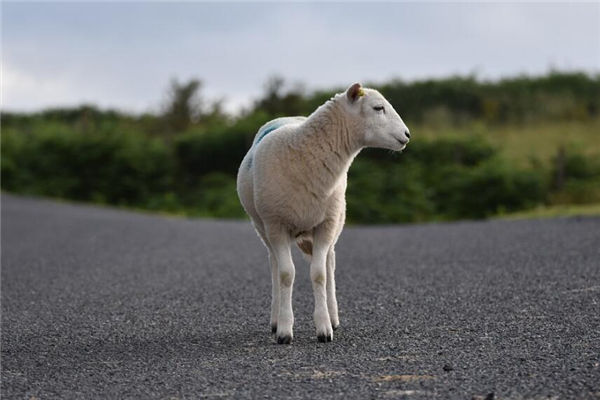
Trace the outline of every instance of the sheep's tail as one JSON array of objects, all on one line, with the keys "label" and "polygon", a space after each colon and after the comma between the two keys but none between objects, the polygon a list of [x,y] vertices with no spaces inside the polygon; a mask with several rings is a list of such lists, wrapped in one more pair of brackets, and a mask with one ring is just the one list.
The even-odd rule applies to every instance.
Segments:
[{"label": "sheep's tail", "polygon": [[310,261],[312,254],[313,246],[312,235],[309,233],[300,233],[296,238],[296,243],[302,252],[305,259]]}]

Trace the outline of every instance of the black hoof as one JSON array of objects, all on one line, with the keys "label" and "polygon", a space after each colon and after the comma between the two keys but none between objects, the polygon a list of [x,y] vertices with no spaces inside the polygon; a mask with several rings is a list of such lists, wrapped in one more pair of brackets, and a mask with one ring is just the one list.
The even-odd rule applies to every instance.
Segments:
[{"label": "black hoof", "polygon": [[332,328],[334,331],[338,329],[339,327],[339,323],[338,325],[332,326]]},{"label": "black hoof", "polygon": [[292,337],[288,335],[284,336],[278,336],[277,341],[278,344],[290,344],[292,340]]},{"label": "black hoof", "polygon": [[277,325],[275,324],[276,325],[271,325],[271,330],[272,334],[275,334],[277,330]]},{"label": "black hoof", "polygon": [[318,341],[322,343],[329,342],[333,341],[332,340],[332,335],[328,335],[322,334],[317,336]]}]

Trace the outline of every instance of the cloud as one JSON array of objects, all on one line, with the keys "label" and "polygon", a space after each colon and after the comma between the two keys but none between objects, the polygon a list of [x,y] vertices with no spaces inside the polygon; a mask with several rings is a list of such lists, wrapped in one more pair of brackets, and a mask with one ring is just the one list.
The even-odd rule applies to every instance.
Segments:
[{"label": "cloud", "polygon": [[354,81],[381,82],[392,78],[413,79],[477,71],[483,77],[496,77],[521,73],[543,73],[550,67],[580,69],[597,72],[600,67],[600,4],[438,3],[352,3],[346,4],[284,3],[247,4],[189,3],[7,3],[3,5],[4,106],[9,109],[33,109],[56,105],[71,105],[83,101],[135,111],[156,110],[171,78],[204,80],[204,94],[210,98],[225,98],[227,110],[236,110],[261,94],[263,84],[270,75],[277,73],[292,81],[303,81],[309,89],[345,86]]},{"label": "cloud", "polygon": [[67,103],[73,100],[75,92],[69,88],[68,82],[63,81],[59,79],[51,80],[46,80],[35,74],[31,74],[14,68],[4,60],[2,66],[2,107],[8,109],[35,109],[47,106],[50,102],[63,103]]}]

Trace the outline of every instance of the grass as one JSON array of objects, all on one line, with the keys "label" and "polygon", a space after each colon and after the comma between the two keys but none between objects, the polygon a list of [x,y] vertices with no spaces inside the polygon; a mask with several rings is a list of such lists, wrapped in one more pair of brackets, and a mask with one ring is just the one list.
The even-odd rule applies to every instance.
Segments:
[{"label": "grass", "polygon": [[443,136],[470,135],[479,135],[483,136],[496,146],[505,157],[519,166],[528,166],[535,162],[546,166],[550,163],[560,147],[577,150],[578,153],[588,156],[600,156],[600,117],[589,120],[557,121],[547,122],[517,123],[501,125],[487,125],[481,122],[475,122],[456,127],[447,128],[451,124],[436,124],[411,127],[411,131],[414,132],[414,140],[418,140],[419,136],[430,138]]},{"label": "grass", "polygon": [[600,216],[600,203],[595,203],[594,204],[568,205],[540,206],[534,209],[507,214],[504,214],[493,217],[494,218],[514,220],[519,219],[553,218],[558,217],[585,216]]}]

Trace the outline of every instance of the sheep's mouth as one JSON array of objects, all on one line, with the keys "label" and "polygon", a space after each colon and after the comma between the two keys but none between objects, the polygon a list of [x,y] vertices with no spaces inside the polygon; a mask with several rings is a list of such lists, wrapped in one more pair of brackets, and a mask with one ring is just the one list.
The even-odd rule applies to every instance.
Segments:
[{"label": "sheep's mouth", "polygon": [[408,145],[409,140],[403,140],[399,138],[396,138],[397,141],[401,144],[402,148],[406,147],[407,143]]}]

